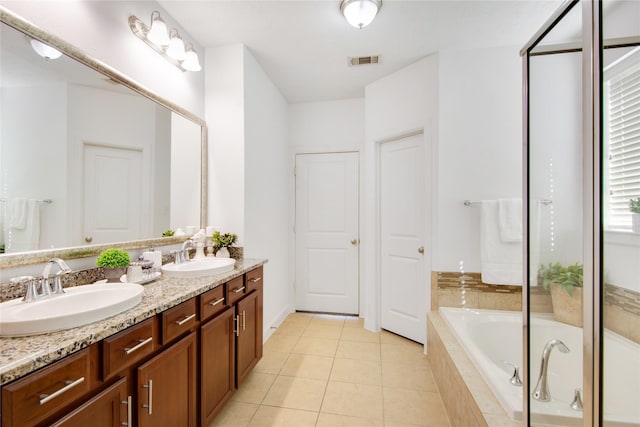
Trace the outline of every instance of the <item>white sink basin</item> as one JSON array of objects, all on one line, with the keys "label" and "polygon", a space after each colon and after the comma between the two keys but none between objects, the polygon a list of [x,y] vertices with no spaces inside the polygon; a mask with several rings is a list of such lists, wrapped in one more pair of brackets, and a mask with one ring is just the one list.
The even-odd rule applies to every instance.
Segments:
[{"label": "white sink basin", "polygon": [[0,336],[22,336],[33,335],[76,327],[104,319],[134,307],[141,301],[144,289],[141,285],[130,283],[103,283],[65,288],[65,294],[59,295],[28,303],[23,302],[22,298],[0,303]]},{"label": "white sink basin", "polygon": [[214,275],[228,272],[233,270],[235,265],[235,259],[230,258],[206,257],[179,264],[170,263],[162,266],[162,271],[167,277],[182,278],[194,278]]}]

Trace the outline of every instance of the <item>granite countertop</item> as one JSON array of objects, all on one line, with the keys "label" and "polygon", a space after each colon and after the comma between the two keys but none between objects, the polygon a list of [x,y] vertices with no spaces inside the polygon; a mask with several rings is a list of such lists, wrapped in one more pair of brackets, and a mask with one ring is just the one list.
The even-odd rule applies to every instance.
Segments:
[{"label": "granite countertop", "polygon": [[158,280],[145,285],[142,301],[135,307],[112,317],[77,328],[26,337],[0,337],[0,385],[3,385],[51,363],[155,315],[191,298],[205,292],[266,263],[266,259],[238,259],[233,271],[220,275],[191,279],[178,279],[161,276]]}]

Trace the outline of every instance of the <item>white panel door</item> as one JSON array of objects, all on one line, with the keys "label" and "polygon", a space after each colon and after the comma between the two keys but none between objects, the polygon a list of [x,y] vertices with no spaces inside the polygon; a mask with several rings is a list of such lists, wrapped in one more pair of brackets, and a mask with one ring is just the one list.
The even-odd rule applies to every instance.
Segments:
[{"label": "white panel door", "polygon": [[385,329],[421,343],[426,343],[426,281],[424,265],[424,236],[425,220],[424,207],[425,191],[424,174],[423,135],[421,134],[386,143],[381,145],[380,177],[381,271],[381,327]]},{"label": "white panel door", "polygon": [[84,144],[84,230],[85,242],[94,244],[129,240],[142,238],[143,221],[149,221],[148,208],[144,202],[149,198],[144,196],[143,180],[141,174],[143,167],[143,156],[141,150]]},{"label": "white panel door", "polygon": [[358,153],[331,153],[327,154],[302,154],[296,156],[296,310],[335,313],[358,314],[359,285],[358,262],[358,220],[359,216],[358,201]]}]

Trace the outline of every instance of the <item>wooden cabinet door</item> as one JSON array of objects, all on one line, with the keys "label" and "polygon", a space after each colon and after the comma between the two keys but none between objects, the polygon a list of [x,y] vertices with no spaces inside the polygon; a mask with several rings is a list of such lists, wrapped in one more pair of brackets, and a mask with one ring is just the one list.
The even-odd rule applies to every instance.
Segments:
[{"label": "wooden cabinet door", "polygon": [[61,419],[51,425],[54,427],[83,427],[87,426],[96,427],[119,427],[125,425],[131,425],[131,399],[127,394],[127,378],[121,378],[121,379]]},{"label": "wooden cabinet door", "polygon": [[258,292],[254,291],[236,304],[236,313],[239,319],[238,323],[239,331],[236,338],[236,386],[239,387],[255,365],[259,358],[257,341],[258,319]]},{"label": "wooden cabinet door", "polygon": [[235,388],[235,359],[234,308],[229,308],[200,328],[200,357],[201,381],[200,385],[201,421],[201,426],[208,426],[215,416],[229,399]]},{"label": "wooden cabinet door", "polygon": [[196,395],[197,347],[196,334],[192,333],[162,352],[141,366],[137,368],[137,397],[138,427],[144,427],[149,426],[184,427],[196,425]]}]

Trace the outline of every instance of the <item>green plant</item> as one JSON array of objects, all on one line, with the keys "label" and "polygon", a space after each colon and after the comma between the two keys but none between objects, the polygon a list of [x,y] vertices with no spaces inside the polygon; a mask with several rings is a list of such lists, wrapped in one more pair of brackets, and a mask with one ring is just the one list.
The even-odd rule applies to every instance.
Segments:
[{"label": "green plant", "polygon": [[544,289],[548,291],[552,283],[559,284],[569,295],[573,295],[573,287],[583,287],[583,265],[578,263],[565,267],[558,263],[550,263],[547,265],[541,265],[538,271],[538,277],[542,282]]},{"label": "green plant", "polygon": [[237,235],[232,233],[227,233],[221,234],[220,231],[215,231],[212,236],[214,256],[219,250],[224,247],[229,247],[233,245],[237,240]]},{"label": "green plant", "polygon": [[114,248],[110,248],[100,253],[98,257],[96,262],[96,266],[101,267],[115,268],[122,267],[127,267],[130,263],[130,257],[127,251],[120,249]]},{"label": "green plant", "polygon": [[174,236],[174,231],[170,229],[167,229],[162,235],[162,237],[170,237]]},{"label": "green plant", "polygon": [[640,197],[634,199],[630,199],[629,204],[629,208],[632,213],[640,213]]}]

